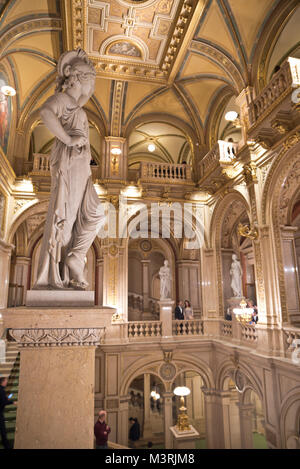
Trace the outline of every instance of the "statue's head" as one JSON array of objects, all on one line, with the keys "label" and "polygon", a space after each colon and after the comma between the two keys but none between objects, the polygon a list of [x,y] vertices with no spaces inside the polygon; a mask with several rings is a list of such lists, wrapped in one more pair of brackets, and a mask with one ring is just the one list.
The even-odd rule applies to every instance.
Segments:
[{"label": "statue's head", "polygon": [[164,264],[167,268],[168,264],[168,260],[164,260]]},{"label": "statue's head", "polygon": [[94,91],[96,74],[93,64],[88,58],[86,52],[81,49],[77,49],[76,51],[69,51],[62,54],[58,62],[57,67],[58,76],[56,90],[58,92],[67,90],[74,87],[80,87],[82,99],[81,105],[85,104],[92,95]]},{"label": "statue's head", "polygon": [[237,260],[237,255],[235,254],[232,255],[232,259],[233,261]]}]

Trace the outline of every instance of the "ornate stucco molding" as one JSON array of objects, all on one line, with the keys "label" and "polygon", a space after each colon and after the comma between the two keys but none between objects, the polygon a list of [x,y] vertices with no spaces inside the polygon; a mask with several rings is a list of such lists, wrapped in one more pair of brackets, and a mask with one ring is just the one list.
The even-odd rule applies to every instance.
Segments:
[{"label": "ornate stucco molding", "polygon": [[46,347],[69,346],[96,346],[102,343],[105,333],[105,328],[50,328],[40,328],[35,329],[10,329],[9,332],[10,336],[22,347]]}]

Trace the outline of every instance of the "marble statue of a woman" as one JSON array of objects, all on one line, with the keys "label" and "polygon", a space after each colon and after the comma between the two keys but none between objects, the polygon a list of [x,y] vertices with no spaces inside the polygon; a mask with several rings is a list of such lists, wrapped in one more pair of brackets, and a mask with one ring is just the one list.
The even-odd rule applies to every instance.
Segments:
[{"label": "marble statue of a woman", "polygon": [[231,277],[231,287],[233,291],[233,293],[235,297],[242,297],[242,271],[241,266],[236,254],[232,254],[232,262],[230,271]]},{"label": "marble statue of a woman", "polygon": [[168,260],[164,260],[164,266],[161,267],[159,271],[160,281],[160,299],[171,299],[171,276],[170,269],[168,265]]},{"label": "marble statue of a woman", "polygon": [[83,275],[86,254],[102,224],[104,224],[104,219],[97,195],[92,183],[90,165],[91,156],[89,141],[89,127],[86,114],[82,108],[90,98],[94,91],[96,75],[94,68],[83,49],[65,52],[59,59],[57,67],[58,76],[55,94],[49,98],[41,108],[41,118],[44,124],[56,136],[52,149],[50,159],[51,181],[51,194],[39,261],[37,279],[34,289],[85,289],[88,285]]}]

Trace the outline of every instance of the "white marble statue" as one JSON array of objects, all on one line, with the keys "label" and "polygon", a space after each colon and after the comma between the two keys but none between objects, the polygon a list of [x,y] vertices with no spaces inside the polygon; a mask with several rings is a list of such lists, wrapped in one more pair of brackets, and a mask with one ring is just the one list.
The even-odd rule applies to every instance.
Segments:
[{"label": "white marble statue", "polygon": [[164,266],[161,267],[159,271],[160,281],[160,299],[162,300],[167,299],[171,299],[171,274],[170,269],[168,265],[168,260],[164,260]]},{"label": "white marble statue", "polygon": [[231,279],[231,287],[233,291],[234,297],[242,297],[242,271],[240,262],[238,259],[236,254],[232,254],[232,262],[230,271]]},{"label": "white marble statue", "polygon": [[91,157],[89,141],[89,126],[86,114],[82,108],[88,101],[94,92],[96,74],[92,64],[83,50],[67,51],[60,57],[57,67],[58,76],[55,94],[49,98],[41,108],[41,118],[45,125],[56,137],[52,149],[50,159],[51,181],[51,194],[39,261],[37,281],[33,289],[86,289],[88,285],[84,277],[85,256],[104,220],[97,195],[92,182],[90,164]]}]

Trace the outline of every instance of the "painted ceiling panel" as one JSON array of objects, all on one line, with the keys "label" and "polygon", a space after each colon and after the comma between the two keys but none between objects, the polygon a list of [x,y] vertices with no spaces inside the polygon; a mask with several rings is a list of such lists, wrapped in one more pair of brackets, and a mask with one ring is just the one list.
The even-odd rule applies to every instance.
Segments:
[{"label": "painted ceiling panel", "polygon": [[54,70],[54,67],[40,60],[29,54],[21,53],[16,53],[13,57],[16,67],[18,77],[20,102],[21,106],[24,101],[30,94],[34,87],[40,83],[44,79]]},{"label": "painted ceiling panel", "polygon": [[238,62],[240,61],[237,50],[238,48],[237,44],[235,44],[232,38],[224,18],[218,5],[216,0],[213,0],[198,34],[196,37],[202,39],[204,39],[219,46],[221,49],[225,50]]},{"label": "painted ceiling panel", "polygon": [[209,74],[218,75],[228,79],[229,78],[224,69],[215,64],[210,60],[202,56],[192,53],[191,52],[186,62],[182,72],[180,78],[198,74]]},{"label": "painted ceiling panel", "polygon": [[54,58],[58,60],[60,53],[60,43],[59,32],[38,32],[37,32],[28,36],[20,38],[12,43],[8,49],[8,51],[12,49],[28,49],[42,53],[49,57]]},{"label": "painted ceiling panel", "polygon": [[101,105],[106,116],[108,118],[109,114],[110,102],[110,97],[111,81],[109,80],[97,77],[96,81],[95,90],[94,94],[98,101]]},{"label": "painted ceiling panel", "polygon": [[182,119],[186,121],[186,122],[190,122],[190,119],[183,106],[179,101],[173,91],[169,90],[155,98],[149,103],[144,105],[141,109],[136,115],[136,116],[149,113],[162,113],[171,115]]},{"label": "painted ceiling panel", "polygon": [[6,23],[8,23],[28,15],[37,15],[41,13],[52,14],[57,14],[57,4],[56,0],[17,0],[9,12],[5,19]]},{"label": "painted ceiling panel", "polygon": [[138,82],[139,83],[133,83],[129,82],[128,85],[126,99],[125,112],[124,116],[126,121],[129,114],[134,108],[139,103],[147,96],[153,92],[161,86],[155,84]]},{"label": "painted ceiling panel", "polygon": [[188,92],[197,108],[202,122],[204,122],[207,116],[208,108],[211,102],[212,98],[222,83],[218,80],[211,79],[205,80],[198,82],[188,83],[183,85]]},{"label": "painted ceiling panel", "polygon": [[270,9],[275,4],[274,0],[252,0],[247,2],[247,7],[245,7],[245,2],[240,0],[229,0],[229,4],[235,19],[244,45],[249,59],[253,46],[256,42],[258,33]]}]

